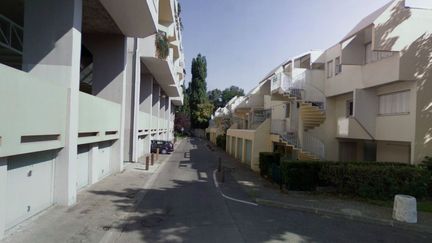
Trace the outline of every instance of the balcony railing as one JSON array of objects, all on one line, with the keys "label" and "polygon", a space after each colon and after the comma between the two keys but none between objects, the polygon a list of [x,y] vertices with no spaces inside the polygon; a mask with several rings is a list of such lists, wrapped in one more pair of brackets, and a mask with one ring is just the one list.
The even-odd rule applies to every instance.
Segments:
[{"label": "balcony railing", "polygon": [[2,46],[11,50],[17,53],[18,54],[22,55],[23,49],[23,28],[15,23],[13,21],[2,15],[0,15],[0,46]]}]

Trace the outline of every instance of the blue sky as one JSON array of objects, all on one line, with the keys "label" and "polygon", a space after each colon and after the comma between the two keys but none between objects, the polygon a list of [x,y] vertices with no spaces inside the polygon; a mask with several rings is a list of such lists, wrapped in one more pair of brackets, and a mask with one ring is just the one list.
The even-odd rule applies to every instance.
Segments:
[{"label": "blue sky", "polygon": [[272,69],[287,59],[312,49],[326,49],[335,44],[358,23],[361,19],[388,2],[390,0],[180,0],[182,7],[182,19],[185,28],[183,32],[183,42],[186,58],[186,84],[191,80],[190,69],[191,59],[200,53],[206,56],[208,64],[207,90],[216,88],[223,89],[232,85],[236,85],[242,88],[247,92],[252,88]]}]

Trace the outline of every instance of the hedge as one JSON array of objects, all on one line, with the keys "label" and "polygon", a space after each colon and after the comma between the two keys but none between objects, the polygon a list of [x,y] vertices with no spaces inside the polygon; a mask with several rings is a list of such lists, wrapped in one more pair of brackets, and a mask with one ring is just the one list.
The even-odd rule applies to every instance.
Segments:
[{"label": "hedge", "polygon": [[282,180],[286,187],[290,190],[314,190],[319,186],[331,186],[335,188],[338,193],[346,194],[371,199],[392,199],[395,194],[408,194],[416,197],[421,198],[427,195],[428,184],[430,183],[430,172],[420,167],[397,163],[359,162],[337,162],[329,161],[325,162],[315,161],[293,161],[285,160],[281,162]]},{"label": "hedge", "polygon": [[[278,166],[280,166],[280,155],[279,153],[265,152],[261,152],[259,155],[259,164],[260,172],[261,176],[266,177],[272,178],[273,176],[271,175],[275,174]],[[277,167],[273,169],[273,163]],[[275,173],[272,172],[275,171]]]},{"label": "hedge", "polygon": [[226,135],[218,135],[216,139],[216,145],[224,150],[226,150]]}]

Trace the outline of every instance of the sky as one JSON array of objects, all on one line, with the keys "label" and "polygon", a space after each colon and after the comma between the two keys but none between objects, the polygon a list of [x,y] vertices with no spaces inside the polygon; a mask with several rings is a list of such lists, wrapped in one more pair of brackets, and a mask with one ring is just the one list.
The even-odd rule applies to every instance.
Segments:
[{"label": "sky", "polygon": [[286,60],[305,52],[318,49],[324,50],[339,42],[361,19],[391,0],[179,0],[182,7],[182,19],[184,27],[183,36],[183,43],[187,73],[186,78],[186,84],[191,81],[190,68],[192,59],[199,53],[207,57],[207,89],[224,89],[232,85],[238,86],[247,92],[258,84],[266,74]]}]

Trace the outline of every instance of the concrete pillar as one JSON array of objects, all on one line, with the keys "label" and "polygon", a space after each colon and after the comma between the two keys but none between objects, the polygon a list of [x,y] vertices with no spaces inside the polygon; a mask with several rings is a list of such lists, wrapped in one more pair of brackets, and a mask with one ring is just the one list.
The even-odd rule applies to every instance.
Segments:
[{"label": "concrete pillar", "polygon": [[[146,127],[144,127],[144,129],[151,130],[152,113],[152,89],[153,80],[152,82],[153,77],[151,75],[147,74],[142,74],[141,76],[140,93],[140,102],[139,100],[140,106],[140,111],[145,112],[147,115]],[[145,137],[144,149],[145,153],[150,153],[150,135],[149,135]]]},{"label": "concrete pillar", "polygon": [[4,236],[5,227],[6,223],[6,210],[7,212],[6,205],[6,193],[7,187],[6,189],[7,179],[7,162],[6,158],[0,158],[0,238],[1,240]]},{"label": "concrete pillar", "polygon": [[65,147],[60,151],[56,160],[55,171],[54,202],[61,205],[73,205],[76,201],[76,167],[77,145],[78,123],[78,98],[80,74],[81,33],[82,13],[82,0],[57,1],[57,0],[25,0],[24,33],[23,70],[45,81],[62,85],[67,88],[69,92],[67,97],[64,97],[68,100],[66,109],[68,116],[66,119]]},{"label": "concrete pillar", "polygon": [[120,122],[119,139],[115,141],[111,147],[114,156],[111,159],[111,172],[123,171],[124,138],[124,134],[126,106],[126,90],[127,38],[122,35],[104,34],[90,34],[85,36],[83,40],[86,47],[90,50],[93,55],[93,87],[92,92],[95,96],[117,103],[121,105],[121,114],[119,118]]},{"label": "concrete pillar", "polygon": [[89,185],[91,185],[97,182],[98,180],[98,174],[97,167],[96,165],[99,158],[99,148],[97,143],[94,143],[89,145]]},{"label": "concrete pillar", "polygon": [[128,38],[127,43],[127,62],[128,64],[126,70],[126,84],[125,115],[124,142],[124,161],[130,161],[137,162],[138,160],[137,148],[138,140],[138,123],[139,109],[140,91],[141,67],[140,56],[136,53],[139,53],[138,46],[136,38]]}]

